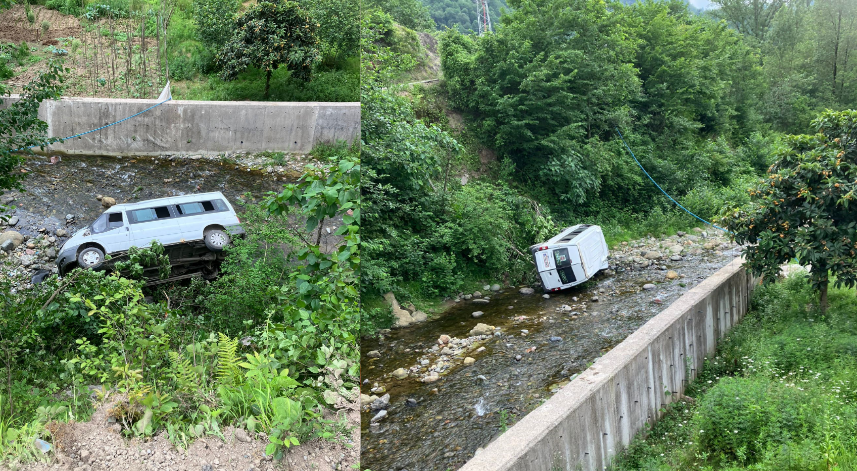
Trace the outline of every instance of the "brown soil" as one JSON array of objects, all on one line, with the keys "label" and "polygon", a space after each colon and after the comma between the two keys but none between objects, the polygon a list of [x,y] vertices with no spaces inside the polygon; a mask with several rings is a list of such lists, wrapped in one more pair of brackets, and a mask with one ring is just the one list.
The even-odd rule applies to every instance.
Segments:
[{"label": "brown soil", "polygon": [[[0,14],[0,41],[18,44],[23,41],[45,45],[56,44],[55,38],[66,37],[80,37],[81,29],[78,19],[73,16],[63,14],[56,11],[47,9],[41,6],[32,6],[31,9],[35,17],[35,22],[31,26],[27,19],[24,5],[16,5]],[[45,21],[50,22],[50,27],[46,33],[42,34],[41,23]]]},{"label": "brown soil", "polygon": [[109,410],[123,399],[114,397],[99,406],[89,421],[74,423],[50,423],[45,427],[51,430],[54,449],[49,454],[46,462],[12,466],[23,471],[61,470],[72,471],[116,470],[129,471],[170,470],[241,470],[346,470],[359,463],[359,407],[357,403],[340,402],[335,413],[330,412],[328,419],[346,416],[351,435],[334,442],[317,439],[291,448],[282,460],[277,461],[265,456],[266,436],[259,434],[246,443],[236,438],[236,429],[229,427],[222,431],[226,441],[216,436],[208,436],[196,440],[185,450],[179,450],[171,444],[164,431],[147,440],[124,438],[120,433],[121,425],[108,422]]},{"label": "brown soil", "polygon": [[[31,6],[36,19],[32,26],[27,20],[23,5],[17,5],[0,13],[0,42],[26,43],[37,50],[33,54],[39,57],[47,57],[51,54],[42,50],[48,45],[59,45],[70,52],[64,59],[63,66],[70,69],[65,82],[65,95],[78,96],[122,98],[156,98],[160,92],[158,72],[157,41],[152,37],[146,37],[147,82],[151,82],[154,86],[142,88],[134,84],[141,81],[140,53],[142,42],[140,37],[132,37],[134,68],[131,72],[129,84],[123,80],[123,74],[127,74],[127,42],[114,41],[111,37],[100,34],[101,29],[110,29],[108,20],[94,22],[95,30],[85,31],[78,18],[39,6]],[[47,62],[43,60],[38,63],[15,67],[15,77],[4,81],[12,93],[20,93],[23,87],[45,69]],[[130,20],[115,20],[113,30],[117,33],[127,33]],[[60,44],[59,38],[73,38],[81,41],[82,45],[74,53],[68,43]],[[47,32],[42,34],[40,24],[46,20],[51,24]],[[98,78],[106,80],[105,86],[98,83]],[[130,25],[131,30],[140,25],[135,23]],[[116,49],[116,56],[112,58],[114,45]]]}]

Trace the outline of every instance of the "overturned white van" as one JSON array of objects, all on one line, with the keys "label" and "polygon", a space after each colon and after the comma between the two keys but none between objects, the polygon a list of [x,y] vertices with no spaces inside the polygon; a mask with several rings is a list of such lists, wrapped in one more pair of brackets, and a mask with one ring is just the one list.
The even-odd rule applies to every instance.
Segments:
[{"label": "overturned white van", "polygon": [[544,243],[533,245],[530,249],[545,292],[552,292],[571,287],[586,281],[596,274],[600,270],[608,268],[608,248],[600,227],[596,225],[579,224],[565,229],[559,234]]}]

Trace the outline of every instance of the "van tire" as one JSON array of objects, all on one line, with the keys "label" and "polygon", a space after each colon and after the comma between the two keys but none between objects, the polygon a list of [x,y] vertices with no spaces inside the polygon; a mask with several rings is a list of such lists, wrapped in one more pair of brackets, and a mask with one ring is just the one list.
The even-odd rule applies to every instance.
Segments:
[{"label": "van tire", "polygon": [[207,248],[211,251],[218,252],[223,250],[226,246],[230,244],[230,237],[226,232],[215,229],[207,231],[204,235],[204,241]]},{"label": "van tire", "polygon": [[104,261],[105,256],[103,251],[97,247],[87,247],[78,254],[77,261],[79,266],[84,269],[95,268],[102,264]]}]

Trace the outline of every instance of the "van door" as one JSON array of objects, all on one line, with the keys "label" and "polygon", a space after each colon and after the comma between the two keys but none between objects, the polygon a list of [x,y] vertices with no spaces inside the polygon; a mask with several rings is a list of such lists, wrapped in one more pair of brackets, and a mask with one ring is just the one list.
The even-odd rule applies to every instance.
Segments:
[{"label": "van door", "polygon": [[182,238],[181,227],[178,223],[173,209],[168,205],[127,211],[130,227],[132,245],[138,247],[148,247],[155,239],[165,246],[180,242]]},{"label": "van door", "polygon": [[91,226],[91,230],[93,241],[100,243],[105,249],[106,253],[111,253],[127,251],[130,246],[130,234],[129,229],[122,212],[103,213]]}]

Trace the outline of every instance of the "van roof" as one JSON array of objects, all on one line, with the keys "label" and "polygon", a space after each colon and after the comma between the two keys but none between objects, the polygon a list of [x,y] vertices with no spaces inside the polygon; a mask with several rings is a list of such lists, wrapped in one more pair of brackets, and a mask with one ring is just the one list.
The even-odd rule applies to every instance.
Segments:
[{"label": "van roof", "polygon": [[583,237],[586,233],[601,229],[599,226],[587,224],[579,224],[567,228],[544,243],[534,245],[537,246],[567,244],[571,244],[577,242],[577,239]]},{"label": "van roof", "polygon": [[216,198],[226,199],[220,191],[216,192],[198,193],[184,195],[167,197],[154,199],[131,203],[116,204],[107,211],[116,210],[130,210],[150,207],[159,204],[178,204]]}]

